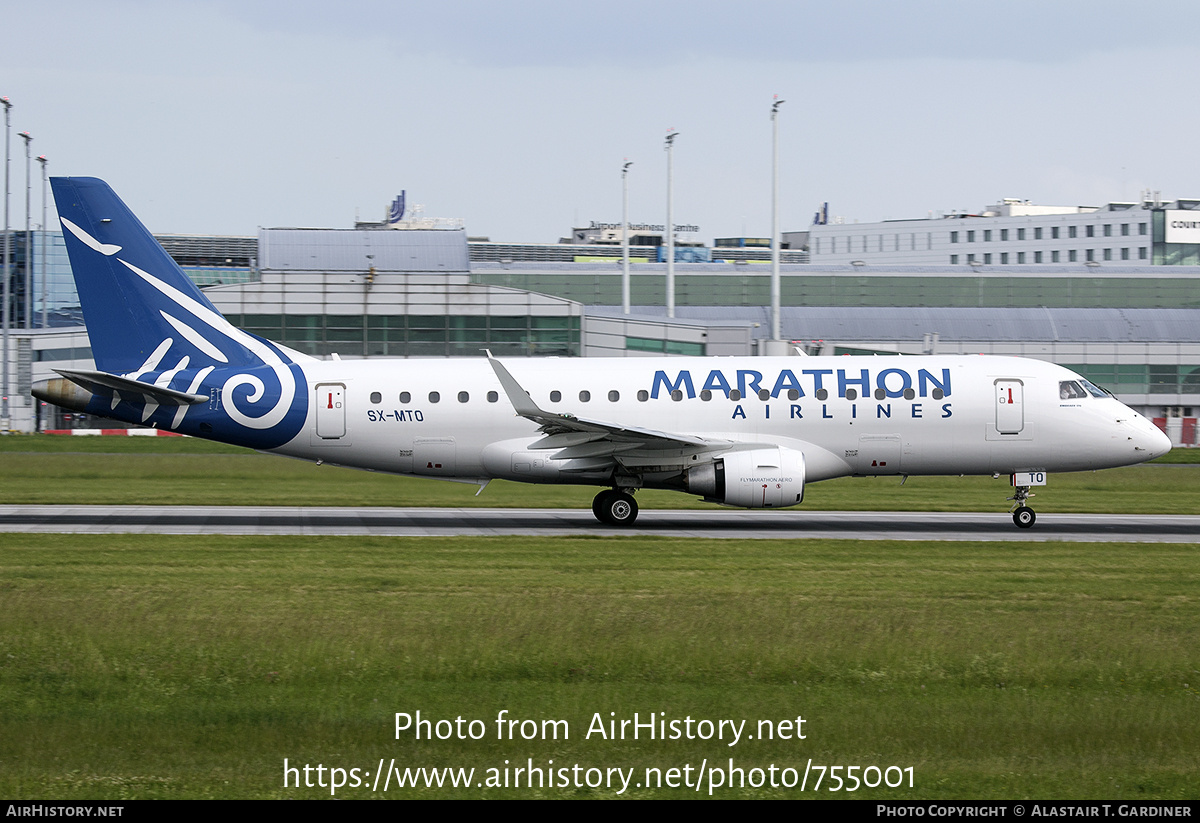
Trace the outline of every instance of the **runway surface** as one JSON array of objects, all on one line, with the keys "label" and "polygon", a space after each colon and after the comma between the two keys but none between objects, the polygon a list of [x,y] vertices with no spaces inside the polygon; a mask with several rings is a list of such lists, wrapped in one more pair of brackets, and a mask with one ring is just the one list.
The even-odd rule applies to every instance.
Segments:
[{"label": "runway surface", "polygon": [[598,523],[589,511],[566,509],[357,508],[171,506],[0,506],[0,533],[306,535],[482,536],[491,535],[559,536],[570,535],[651,535],[737,539],[844,539],[1057,541],[1200,542],[1200,515],[1040,514],[1032,529],[1016,529],[1008,513],[949,513],[709,510],[643,510],[633,528],[613,528]]}]

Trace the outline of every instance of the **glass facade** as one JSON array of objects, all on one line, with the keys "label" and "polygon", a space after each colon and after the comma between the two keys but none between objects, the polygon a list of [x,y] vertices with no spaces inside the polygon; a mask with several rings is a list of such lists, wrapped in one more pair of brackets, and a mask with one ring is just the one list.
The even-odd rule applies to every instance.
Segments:
[{"label": "glass facade", "polygon": [[[799,274],[784,272],[781,279],[782,304],[792,306],[1044,307],[1057,308],[1200,308],[1200,277],[1091,277],[1083,275],[1036,277],[997,274],[945,276],[921,275],[904,276],[837,274]],[[561,297],[588,305],[621,305],[621,273],[592,271],[570,274],[555,272],[477,271],[471,272],[472,283],[505,286]],[[682,306],[762,306],[770,304],[770,280],[768,273],[731,275],[696,274],[676,271],[676,304]],[[633,305],[665,305],[665,285],[662,273],[630,275]]]},{"label": "glass facade", "polygon": [[410,315],[225,314],[232,324],[252,333],[310,355],[417,357],[476,356],[486,347],[496,355],[522,356],[578,356],[581,352],[581,318],[564,316]]},{"label": "glass facade", "polygon": [[701,343],[668,340],[649,338],[632,337],[626,336],[625,341],[625,348],[628,350],[650,352],[650,353],[695,356],[705,356],[705,345]]},{"label": "glass facade", "polygon": [[1200,244],[1191,244],[1169,243],[1164,242],[1165,234],[1165,211],[1154,211],[1151,216],[1152,226],[1152,265],[1200,265]]},{"label": "glass facade", "polygon": [[[30,233],[32,255],[26,253],[26,234],[15,230],[10,233],[10,328],[43,328],[43,309],[45,308],[45,326],[50,327],[82,325],[82,318],[75,286],[61,233],[36,231]],[[32,288],[30,293],[32,313],[32,325],[26,323],[27,261],[32,267]],[[43,306],[43,283],[46,294]],[[0,243],[3,234],[0,230]]]}]

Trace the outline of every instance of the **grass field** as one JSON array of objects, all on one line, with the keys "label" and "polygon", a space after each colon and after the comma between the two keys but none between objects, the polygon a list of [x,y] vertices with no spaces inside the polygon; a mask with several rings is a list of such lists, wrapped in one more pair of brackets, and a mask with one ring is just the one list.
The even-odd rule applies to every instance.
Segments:
[{"label": "grass field", "polygon": [[[321,466],[189,438],[0,436],[0,500],[7,503],[280,505],[512,507],[589,508],[595,487],[537,486],[495,481],[476,497],[477,486]],[[1176,450],[1167,457],[1182,464],[1151,464],[1107,471],[1051,475],[1048,487],[1038,489],[1033,508],[1047,512],[1087,512],[1200,514],[1200,468],[1181,461],[1200,458],[1200,450]],[[899,477],[839,479],[808,485],[802,510],[856,510],[1006,511],[1011,490],[1005,477],[912,477],[902,485]],[[637,499],[642,508],[712,508],[695,497],[671,492],[640,491]]]},{"label": "grass field", "polygon": [[[634,769],[634,784],[650,769],[729,763],[743,769],[813,765],[912,768],[913,789],[878,789],[813,793],[814,772],[804,796],[922,798],[1194,798],[1200,795],[1200,558],[1194,545],[920,543],[573,538],[413,539],[0,535],[0,796],[14,798],[329,797],[329,789],[283,788],[283,761],[375,771],[380,757],[401,767],[473,767],[480,782],[488,769],[520,766]],[[669,719],[746,720],[748,734],[763,720],[805,719],[805,740],[621,740],[584,739],[595,712],[607,719],[661,712]],[[613,797],[610,788],[395,789],[346,788],[339,797]],[[423,718],[485,720],[487,734],[476,741],[395,739],[394,713],[420,711]],[[494,719],[504,708],[516,719],[568,721],[568,740],[496,740]],[[716,789],[719,797],[797,796],[798,789]],[[622,797],[697,796],[691,789],[631,787]]]},{"label": "grass field", "polygon": [[[542,768],[633,769],[626,797],[698,796],[692,788],[635,786],[674,767],[692,784],[701,764],[739,767],[750,784],[757,769],[840,766],[839,778],[903,775],[904,786],[831,793],[827,773],[819,790],[759,786],[715,789],[717,797],[1058,798],[1188,799],[1200,796],[1200,555],[1197,544],[957,543],[599,538],[412,538],[0,535],[0,797],[53,799],[330,797],[329,788],[284,788],[284,763],[360,770],[368,786],[344,786],[337,797],[615,797],[608,786],[511,788],[516,766]],[[474,487],[316,466],[183,438],[2,438],[0,499],[7,503],[203,503],[317,505],[587,506],[594,489],[494,483],[477,499]],[[1200,512],[1200,468],[1184,465],[1149,466],[1052,478],[1035,502],[1044,511]],[[810,486],[804,508],[1004,510],[1007,485],[988,478],[843,479]],[[610,740],[585,736],[594,718],[632,721],[634,712],[670,720],[746,721],[743,739]],[[369,788],[381,758],[399,768],[475,768],[475,783],[508,773],[510,788]],[[482,740],[396,740],[394,714],[419,711],[426,719],[484,721]],[[495,718],[504,709],[516,720],[566,720],[569,739],[497,740]],[[758,739],[758,723],[801,717],[806,739]],[[641,493],[642,506],[705,506],[686,495]]]}]

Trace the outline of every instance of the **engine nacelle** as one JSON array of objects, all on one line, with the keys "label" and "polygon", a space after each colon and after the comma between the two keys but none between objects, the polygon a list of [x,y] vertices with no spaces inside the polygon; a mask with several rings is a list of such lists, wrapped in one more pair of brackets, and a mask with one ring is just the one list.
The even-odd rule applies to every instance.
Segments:
[{"label": "engine nacelle", "polygon": [[802,502],[805,476],[804,453],[789,448],[775,447],[732,452],[705,465],[689,469],[686,475],[686,487],[689,492],[702,495],[706,500],[732,506],[747,508],[776,508],[792,506]]}]

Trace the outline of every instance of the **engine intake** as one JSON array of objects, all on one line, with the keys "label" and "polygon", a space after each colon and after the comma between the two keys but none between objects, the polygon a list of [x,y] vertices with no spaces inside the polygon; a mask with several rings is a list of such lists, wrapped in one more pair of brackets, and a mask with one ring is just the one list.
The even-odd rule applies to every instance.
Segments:
[{"label": "engine intake", "polygon": [[733,452],[704,465],[689,469],[685,476],[687,491],[703,496],[708,501],[745,508],[778,508],[792,506],[802,502],[804,489],[805,465],[803,453],[792,449],[776,447]]}]

